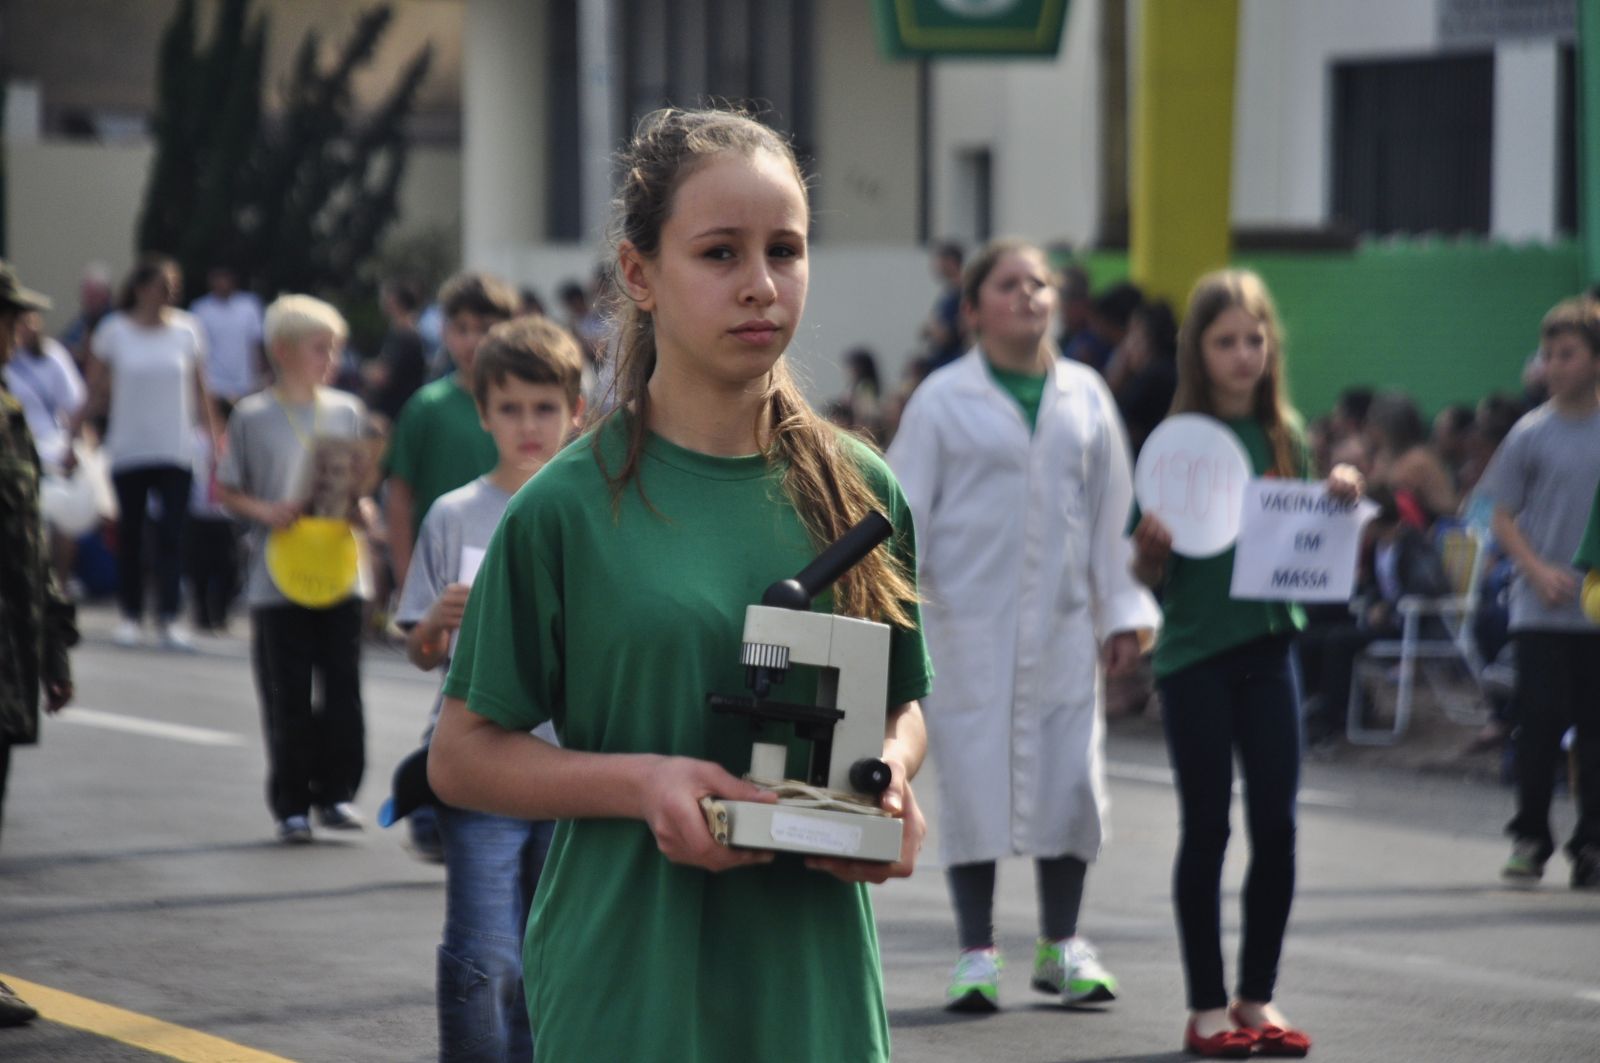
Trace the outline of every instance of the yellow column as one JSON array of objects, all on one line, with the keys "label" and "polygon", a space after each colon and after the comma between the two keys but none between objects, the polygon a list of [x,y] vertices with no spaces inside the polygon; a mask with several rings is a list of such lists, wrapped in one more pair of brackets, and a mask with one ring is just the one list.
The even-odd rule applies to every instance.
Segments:
[{"label": "yellow column", "polygon": [[1152,294],[1172,300],[1180,308],[1200,274],[1227,265],[1230,251],[1230,205],[1235,66],[1239,0],[1143,0],[1134,102],[1130,227],[1132,278]]}]

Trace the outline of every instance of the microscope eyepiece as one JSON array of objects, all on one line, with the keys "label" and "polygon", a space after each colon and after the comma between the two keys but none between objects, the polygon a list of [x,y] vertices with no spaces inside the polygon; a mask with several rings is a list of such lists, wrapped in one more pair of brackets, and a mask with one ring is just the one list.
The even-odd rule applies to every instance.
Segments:
[{"label": "microscope eyepiece", "polygon": [[809,609],[813,598],[825,590],[893,533],[893,526],[886,517],[874,510],[840,537],[793,578],[772,583],[764,592],[761,605],[799,610]]}]

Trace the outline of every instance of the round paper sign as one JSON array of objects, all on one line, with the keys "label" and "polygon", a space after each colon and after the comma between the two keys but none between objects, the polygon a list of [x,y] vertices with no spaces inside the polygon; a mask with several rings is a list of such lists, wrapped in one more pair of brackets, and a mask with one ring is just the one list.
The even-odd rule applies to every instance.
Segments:
[{"label": "round paper sign", "polygon": [[1156,515],[1171,531],[1174,552],[1201,559],[1219,554],[1233,544],[1238,535],[1242,514],[1244,488],[1251,472],[1248,455],[1234,434],[1216,419],[1200,414],[1177,414],[1160,423],[1144,443],[1134,473],[1134,493],[1143,512]]},{"label": "round paper sign", "polygon": [[265,550],[266,567],[275,585],[293,603],[310,608],[326,608],[351,595],[359,574],[359,546],[350,524],[340,519],[305,517],[286,528],[273,531],[268,538]]}]

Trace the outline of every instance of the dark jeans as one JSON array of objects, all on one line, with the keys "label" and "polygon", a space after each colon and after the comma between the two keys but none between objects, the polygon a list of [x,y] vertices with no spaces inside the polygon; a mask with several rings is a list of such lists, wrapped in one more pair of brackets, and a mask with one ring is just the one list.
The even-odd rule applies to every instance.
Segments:
[{"label": "dark jeans", "polygon": [[0,738],[0,827],[3,827],[4,803],[9,774],[11,755],[11,742],[4,738]]},{"label": "dark jeans", "polygon": [[1231,649],[1171,675],[1160,681],[1164,727],[1180,800],[1181,837],[1174,875],[1174,894],[1191,1009],[1223,1008],[1227,1003],[1221,945],[1220,881],[1228,838],[1234,754],[1237,750],[1245,781],[1245,799],[1251,854],[1242,897],[1243,919],[1238,996],[1251,1001],[1271,1001],[1295,883],[1295,807],[1299,770],[1299,715],[1289,639],[1274,636]]},{"label": "dark jeans", "polygon": [[446,863],[446,916],[437,958],[437,1005],[441,1063],[530,1063],[534,1057],[529,1012],[524,993],[522,951],[527,919],[555,825],[550,821],[530,822],[439,806],[438,822]]},{"label": "dark jeans", "polygon": [[144,536],[148,498],[153,491],[159,500],[160,515],[155,524],[155,568],[158,617],[163,621],[175,620],[179,611],[183,536],[192,478],[191,469],[163,464],[115,472],[112,476],[119,507],[118,538],[118,600],[123,617],[138,620],[142,617],[144,601]]},{"label": "dark jeans", "polygon": [[192,517],[188,523],[187,567],[196,626],[204,631],[225,627],[229,610],[238,591],[239,577],[238,538],[235,524],[226,518]]},{"label": "dark jeans", "polygon": [[1600,633],[1572,632],[1520,632],[1515,635],[1517,652],[1516,693],[1519,720],[1517,740],[1518,809],[1506,830],[1516,838],[1539,841],[1547,853],[1555,851],[1550,816],[1554,777],[1563,735],[1568,728],[1576,725],[1578,820],[1568,847],[1569,854],[1586,845],[1600,845]]},{"label": "dark jeans", "polygon": [[[364,773],[364,729],[359,670],[362,622],[362,601],[353,598],[327,609],[312,609],[290,604],[253,609],[253,658],[269,760],[267,799],[276,819],[306,814],[312,805],[325,806],[353,799]],[[313,706],[313,687],[319,678],[323,704]]]}]

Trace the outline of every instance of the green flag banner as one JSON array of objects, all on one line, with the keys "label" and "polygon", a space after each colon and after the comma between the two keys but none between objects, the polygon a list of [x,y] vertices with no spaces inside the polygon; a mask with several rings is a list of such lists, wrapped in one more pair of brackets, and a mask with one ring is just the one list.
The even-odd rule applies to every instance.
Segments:
[{"label": "green flag banner", "polygon": [[1069,0],[872,0],[881,48],[889,59],[931,56],[999,57],[1053,57],[1059,50]]}]

